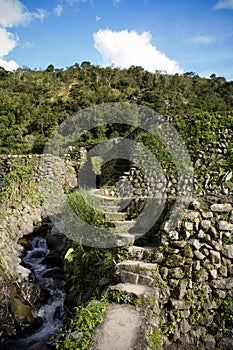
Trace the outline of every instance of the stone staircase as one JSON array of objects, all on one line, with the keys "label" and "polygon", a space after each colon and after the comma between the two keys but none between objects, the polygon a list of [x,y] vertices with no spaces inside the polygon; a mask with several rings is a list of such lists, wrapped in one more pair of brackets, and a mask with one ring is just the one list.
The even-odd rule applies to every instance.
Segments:
[{"label": "stone staircase", "polygon": [[134,228],[136,223],[134,220],[127,220],[128,213],[121,210],[127,207],[131,200],[131,198],[126,198],[108,195],[111,191],[107,189],[94,189],[89,192],[96,197],[100,203],[102,209],[104,213],[105,218],[108,222],[109,227],[111,227],[116,235],[116,245],[121,246],[126,244],[133,245],[135,241],[142,236],[140,233],[131,233],[130,230]]},{"label": "stone staircase", "polygon": [[[113,290],[119,291],[128,294],[134,298],[144,301],[144,305],[149,299],[152,303],[141,313],[135,306],[130,306],[131,309],[127,309],[125,305],[111,304],[108,308],[103,323],[97,328],[95,337],[96,342],[92,343],[90,349],[110,349],[121,350],[124,343],[124,350],[139,349],[135,344],[135,337],[130,330],[133,322],[135,322],[135,329],[139,324],[137,318],[133,321],[131,320],[128,325],[127,320],[132,312],[136,312],[141,321],[140,329],[145,328],[148,322],[147,317],[147,311],[151,308],[159,310],[158,304],[160,295],[159,290],[154,284],[158,269],[158,263],[149,263],[150,254],[157,248],[153,247],[140,247],[134,245],[137,238],[141,237],[142,234],[132,233],[135,224],[135,220],[128,220],[128,214],[121,209],[130,202],[128,198],[121,198],[107,195],[106,190],[100,189],[91,192],[100,199],[104,209],[104,213],[105,217],[108,221],[110,226],[116,229],[117,233],[117,245],[121,246],[127,243],[130,259],[121,262],[116,265],[116,285],[109,287]],[[117,305],[118,311],[125,317],[121,321],[128,332],[123,332],[117,315],[113,316],[111,309],[117,307],[113,305]],[[144,339],[140,345],[140,349],[147,349],[144,330]],[[113,330],[111,321],[115,325]],[[111,334],[108,330],[111,325]],[[121,339],[121,342],[117,342],[116,339]],[[129,343],[129,338],[132,339]],[[104,339],[103,343],[100,342]],[[104,344],[107,344],[105,348]]]}]

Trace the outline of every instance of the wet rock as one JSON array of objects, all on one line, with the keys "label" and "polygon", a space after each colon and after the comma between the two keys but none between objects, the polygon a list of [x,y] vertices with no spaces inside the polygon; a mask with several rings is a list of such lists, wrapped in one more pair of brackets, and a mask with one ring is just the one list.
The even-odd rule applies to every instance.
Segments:
[{"label": "wet rock", "polygon": [[32,305],[39,301],[41,297],[41,288],[37,285],[31,282],[22,282],[21,287],[23,295],[25,299],[28,303]]},{"label": "wet rock", "polygon": [[53,268],[46,270],[41,276],[45,278],[62,279],[64,279],[64,275],[65,273],[63,269],[59,268]]},{"label": "wet rock", "polygon": [[30,250],[32,249],[32,245],[29,243],[27,238],[23,237],[24,238],[19,239],[18,243],[19,245],[20,243],[21,247],[22,245],[25,251]]},{"label": "wet rock", "polygon": [[63,247],[64,243],[64,235],[60,233],[51,233],[47,235],[46,240],[48,247],[52,250],[59,249]]},{"label": "wet rock", "polygon": [[59,267],[63,267],[64,263],[63,260],[60,255],[59,255],[55,252],[51,252],[43,259],[42,264],[44,264],[51,267],[55,266]]},{"label": "wet rock", "polygon": [[23,303],[20,299],[16,298],[12,298],[11,301],[10,305],[12,314],[14,318],[21,327],[24,328],[30,325],[35,322],[35,318],[33,315],[33,308],[30,306]]},{"label": "wet rock", "polygon": [[38,342],[30,346],[27,350],[47,350],[48,348],[46,344],[42,342]]}]

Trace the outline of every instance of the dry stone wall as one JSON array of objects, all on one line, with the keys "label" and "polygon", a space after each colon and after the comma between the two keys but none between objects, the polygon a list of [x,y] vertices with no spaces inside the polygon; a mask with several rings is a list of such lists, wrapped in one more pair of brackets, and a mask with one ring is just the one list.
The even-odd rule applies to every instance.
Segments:
[{"label": "dry stone wall", "polygon": [[22,250],[22,246],[18,242],[22,237],[31,233],[40,225],[42,218],[52,213],[54,208],[45,207],[44,198],[44,193],[41,193],[41,184],[45,181],[49,184],[50,182],[62,187],[66,190],[77,185],[76,174],[74,169],[75,164],[67,159],[65,166],[61,160],[50,155],[9,155],[7,156],[0,156],[1,189],[0,194],[0,199],[5,187],[5,181],[7,174],[10,174],[20,168],[30,169],[31,172],[27,180],[29,185],[34,184],[33,193],[28,193],[25,197],[25,188],[27,184],[23,186],[21,181],[11,182],[14,187],[14,192],[6,202],[1,202],[1,218],[0,231],[1,237],[0,244],[1,254],[0,263],[6,274],[19,280],[23,280],[28,275],[29,271],[21,266],[19,256]]}]

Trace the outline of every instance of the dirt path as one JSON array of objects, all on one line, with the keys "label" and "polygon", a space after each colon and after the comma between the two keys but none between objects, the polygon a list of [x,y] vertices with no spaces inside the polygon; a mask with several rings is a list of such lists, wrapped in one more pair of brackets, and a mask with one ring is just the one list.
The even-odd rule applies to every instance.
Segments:
[{"label": "dirt path", "polygon": [[134,307],[129,305],[109,304],[106,313],[105,318],[102,324],[97,328],[96,333],[94,338],[96,342],[93,342],[89,348],[89,350],[146,350],[145,331],[145,320],[143,316]]}]

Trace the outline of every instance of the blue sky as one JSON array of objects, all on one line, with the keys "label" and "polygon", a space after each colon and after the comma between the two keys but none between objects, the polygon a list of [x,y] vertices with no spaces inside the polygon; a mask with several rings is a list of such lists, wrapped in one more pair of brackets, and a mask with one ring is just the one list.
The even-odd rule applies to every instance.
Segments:
[{"label": "blue sky", "polygon": [[105,66],[128,67],[132,65],[140,65],[149,71],[162,70],[172,74],[193,71],[202,76],[208,77],[213,73],[233,81],[233,0],[83,0],[0,0],[0,66],[10,70],[25,66],[30,68],[45,69],[49,64],[53,64],[56,68],[64,68],[86,60],[96,65]]}]

